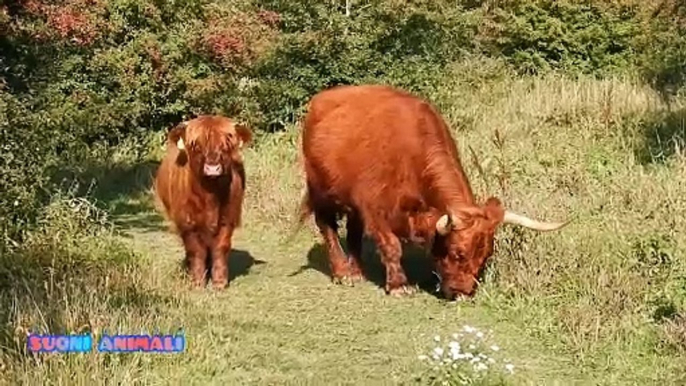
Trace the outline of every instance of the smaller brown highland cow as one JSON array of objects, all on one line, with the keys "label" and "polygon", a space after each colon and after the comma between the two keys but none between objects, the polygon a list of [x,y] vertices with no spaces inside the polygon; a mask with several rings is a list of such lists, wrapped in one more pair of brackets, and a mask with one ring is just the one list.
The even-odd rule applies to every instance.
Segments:
[{"label": "smaller brown highland cow", "polygon": [[154,185],[155,194],[160,207],[183,241],[186,251],[185,264],[195,285],[204,286],[206,272],[210,269],[213,287],[220,289],[227,287],[229,278],[228,260],[233,232],[240,225],[242,204],[245,186],[245,177],[241,148],[252,140],[252,134],[248,128],[234,123],[231,119],[220,116],[202,116],[180,123],[168,133],[166,155],[158,170]]}]

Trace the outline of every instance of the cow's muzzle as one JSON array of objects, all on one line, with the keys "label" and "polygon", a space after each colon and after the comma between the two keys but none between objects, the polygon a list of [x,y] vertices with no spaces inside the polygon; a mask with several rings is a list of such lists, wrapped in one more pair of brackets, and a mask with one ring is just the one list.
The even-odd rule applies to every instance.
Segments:
[{"label": "cow's muzzle", "polygon": [[204,164],[203,171],[206,176],[215,177],[221,175],[222,171],[222,167],[221,164],[216,164],[212,165],[208,164]]}]

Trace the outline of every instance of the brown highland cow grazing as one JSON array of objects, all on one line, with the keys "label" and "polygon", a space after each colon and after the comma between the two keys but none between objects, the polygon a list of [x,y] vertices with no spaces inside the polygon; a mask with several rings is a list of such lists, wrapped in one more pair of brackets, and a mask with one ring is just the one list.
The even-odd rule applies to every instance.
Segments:
[{"label": "brown highland cow grazing", "polygon": [[206,271],[210,268],[213,287],[222,289],[228,285],[228,256],[231,250],[231,242],[234,229],[240,225],[245,179],[241,148],[251,140],[251,130],[234,123],[231,119],[220,116],[201,116],[178,125],[168,133],[167,153],[158,170],[154,186],[155,193],[161,208],[183,241],[186,252],[185,262],[195,285],[204,285]]},{"label": "brown highland cow grazing", "polygon": [[[544,223],[507,211],[497,198],[489,198],[481,205],[477,204],[460,162],[458,151],[445,122],[430,104],[405,92],[384,86],[367,85],[363,86],[342,86],[323,91],[311,100],[302,133],[302,158],[307,184],[301,208],[301,223],[312,213],[324,240],[334,281],[351,283],[361,278],[360,262],[363,233],[371,236],[379,249],[386,271],[386,292],[396,296],[412,292],[400,262],[402,251],[401,240],[431,245],[431,253],[441,280],[441,290],[447,298],[452,299],[459,294],[470,295],[474,293],[480,272],[493,251],[495,229],[502,223],[516,224],[541,231],[557,230],[566,223]],[[347,219],[347,244],[350,254],[346,257],[338,241],[337,220],[343,214]]]}]

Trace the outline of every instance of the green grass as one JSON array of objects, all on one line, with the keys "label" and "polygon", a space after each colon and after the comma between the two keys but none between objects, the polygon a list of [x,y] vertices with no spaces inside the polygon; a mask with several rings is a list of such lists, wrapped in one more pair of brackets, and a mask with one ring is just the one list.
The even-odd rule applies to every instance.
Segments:
[{"label": "green grass", "polygon": [[[248,184],[244,225],[235,235],[231,286],[223,292],[191,289],[179,266],[182,256],[181,242],[167,231],[152,206],[149,185],[155,163],[125,164],[116,177],[103,178],[98,193],[121,234],[85,235],[75,231],[68,236],[100,244],[93,250],[110,250],[116,240],[122,258],[84,257],[63,270],[54,290],[41,289],[43,275],[21,287],[21,280],[3,288],[2,299],[13,307],[3,320],[7,324],[0,364],[6,383],[50,384],[135,383],[150,384],[415,384],[429,368],[416,357],[432,348],[434,335],[448,336],[466,324],[494,332],[493,340],[515,365],[515,374],[504,378],[508,384],[562,385],[581,384],[618,385],[685,384],[686,339],[683,315],[686,310],[686,160],[683,154],[685,113],[678,100],[668,107],[651,89],[629,79],[600,80],[558,78],[490,79],[488,62],[455,68],[441,89],[431,95],[453,127],[472,185],[479,196],[498,195],[511,209],[551,221],[574,217],[572,225],[556,233],[538,234],[521,229],[503,228],[498,235],[496,250],[477,296],[469,302],[448,303],[425,291],[404,299],[388,298],[377,284],[383,272],[372,248],[365,250],[372,280],[352,288],[331,284],[317,234],[312,224],[290,238],[301,186],[297,163],[297,127],[263,140],[246,152]],[[131,333],[159,328],[162,332],[185,328],[188,350],[180,355],[124,354],[42,355],[35,358],[20,351],[23,333],[32,326]],[[423,283],[432,279],[420,252],[414,250],[407,258],[410,278]],[[89,276],[70,287],[69,272],[80,267]],[[40,270],[55,270],[55,261],[47,261]],[[481,72],[471,80],[457,74]],[[49,309],[53,323],[40,320]],[[78,244],[64,249],[79,250]]]}]

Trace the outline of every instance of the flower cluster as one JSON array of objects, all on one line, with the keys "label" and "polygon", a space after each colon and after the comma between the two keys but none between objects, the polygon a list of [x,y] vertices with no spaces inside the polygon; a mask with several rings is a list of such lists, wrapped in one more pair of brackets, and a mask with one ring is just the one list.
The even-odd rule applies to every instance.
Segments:
[{"label": "flower cluster", "polygon": [[462,330],[445,339],[438,335],[434,337],[435,346],[430,353],[419,355],[419,360],[426,362],[431,368],[430,377],[434,384],[443,385],[461,384],[465,385],[470,384],[489,375],[495,377],[514,373],[514,365],[508,360],[500,360],[496,358],[503,354],[500,347],[488,342],[491,331],[487,334],[474,327],[465,325]]}]

